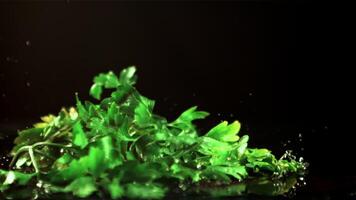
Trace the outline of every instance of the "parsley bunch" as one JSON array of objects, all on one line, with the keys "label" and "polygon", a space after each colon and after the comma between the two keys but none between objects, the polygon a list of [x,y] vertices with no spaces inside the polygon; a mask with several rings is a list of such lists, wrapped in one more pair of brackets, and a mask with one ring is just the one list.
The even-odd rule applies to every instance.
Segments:
[{"label": "parsley bunch", "polygon": [[[101,102],[96,104],[88,101],[82,102],[76,94],[76,106],[68,109],[63,108],[57,116],[49,115],[41,118],[42,122],[35,124],[33,128],[20,131],[11,152],[13,157],[9,170],[0,170],[0,191],[5,192],[12,188],[33,185],[47,193],[71,193],[78,197],[87,197],[95,194],[101,196],[110,196],[113,200],[124,197],[135,198],[163,198],[172,187],[182,184],[193,184],[197,185],[208,182],[225,184],[253,177],[272,177],[279,178],[304,173],[306,165],[302,162],[298,161],[292,156],[284,156],[278,160],[268,149],[248,148],[249,135],[238,135],[241,124],[237,121],[229,123],[225,120],[203,135],[199,135],[193,121],[209,116],[207,112],[197,110],[196,106],[190,108],[185,111],[175,120],[170,122],[165,118],[153,112],[155,102],[139,93],[134,86],[136,82],[135,67],[127,67],[117,76],[112,72],[102,73],[94,78],[94,83],[90,89],[90,95]],[[110,96],[102,98],[103,89],[110,89],[112,92]]]}]

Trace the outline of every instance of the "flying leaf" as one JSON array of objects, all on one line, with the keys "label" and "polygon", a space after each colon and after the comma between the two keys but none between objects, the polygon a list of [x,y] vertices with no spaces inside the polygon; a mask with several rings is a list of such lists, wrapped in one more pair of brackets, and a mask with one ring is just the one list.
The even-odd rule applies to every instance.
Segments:
[{"label": "flying leaf", "polygon": [[97,84],[93,84],[90,89],[90,95],[94,97],[95,99],[100,100],[102,92],[102,85]]},{"label": "flying leaf", "polygon": [[97,76],[95,77],[94,78],[93,82],[98,85],[107,88],[115,88],[119,86],[120,84],[118,77],[111,71],[110,71],[106,73],[101,73]]},{"label": "flying leaf", "polygon": [[206,118],[209,114],[208,112],[202,111],[196,111],[197,107],[198,106],[193,106],[185,111],[176,119],[175,123],[186,123],[188,124],[195,120],[200,119],[202,119]]},{"label": "flying leaf", "polygon": [[122,70],[120,74],[119,79],[121,83],[125,83],[131,85],[135,84],[137,77],[135,76],[136,68],[135,66],[131,66],[131,67],[126,68]]},{"label": "flying leaf", "polygon": [[219,124],[211,129],[206,135],[208,137],[210,137],[221,141],[228,142],[234,142],[238,141],[239,137],[237,134],[239,132],[241,124],[237,121],[234,121],[233,123],[229,125],[227,121],[224,121]]}]

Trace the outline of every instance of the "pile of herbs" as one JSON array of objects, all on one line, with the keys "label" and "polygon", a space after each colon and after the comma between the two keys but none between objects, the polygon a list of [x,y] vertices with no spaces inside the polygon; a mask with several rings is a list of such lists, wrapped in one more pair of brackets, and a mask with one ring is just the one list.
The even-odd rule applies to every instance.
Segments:
[{"label": "pile of herbs", "polygon": [[[127,67],[117,76],[112,72],[102,73],[94,78],[94,83],[90,89],[90,95],[100,103],[82,102],[76,94],[76,106],[68,109],[63,108],[57,116],[51,115],[42,117],[42,122],[34,124],[33,128],[19,131],[15,144],[11,152],[12,160],[9,170],[0,170],[0,189],[2,193],[15,188],[23,188],[32,185],[48,194],[59,193],[65,193],[84,198],[92,195],[109,196],[113,199],[125,197],[132,198],[163,198],[169,190],[185,184],[196,185],[212,182],[220,184],[228,184],[234,181],[240,181],[253,177],[269,177],[280,178],[292,175],[304,174],[305,168],[305,163],[298,161],[292,156],[283,156],[278,160],[268,149],[248,148],[249,135],[238,136],[241,124],[237,121],[230,123],[223,121],[204,134],[198,133],[193,121],[207,117],[207,112],[197,110],[196,106],[189,108],[173,121],[167,121],[164,117],[153,113],[155,102],[139,93],[134,86],[137,78],[135,74],[136,67]],[[104,88],[113,91],[109,97],[101,98]]]}]

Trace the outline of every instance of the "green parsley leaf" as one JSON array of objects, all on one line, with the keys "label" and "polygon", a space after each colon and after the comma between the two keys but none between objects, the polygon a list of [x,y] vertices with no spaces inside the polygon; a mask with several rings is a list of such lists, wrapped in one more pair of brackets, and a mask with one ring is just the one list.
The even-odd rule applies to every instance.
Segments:
[{"label": "green parsley leaf", "polygon": [[235,142],[239,140],[239,136],[237,136],[237,135],[240,130],[240,124],[238,121],[234,121],[233,123],[229,125],[227,121],[224,121],[222,122],[210,130],[206,135],[208,137],[210,137],[216,139],[220,141],[227,142]]},{"label": "green parsley leaf", "polygon": [[88,143],[88,140],[84,131],[83,130],[82,126],[79,121],[75,123],[73,127],[73,144],[78,146],[82,148],[82,149],[85,148]]}]

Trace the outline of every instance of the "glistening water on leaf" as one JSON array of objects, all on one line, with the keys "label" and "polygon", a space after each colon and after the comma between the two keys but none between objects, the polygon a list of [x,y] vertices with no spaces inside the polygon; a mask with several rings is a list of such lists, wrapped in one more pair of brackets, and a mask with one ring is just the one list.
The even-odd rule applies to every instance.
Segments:
[{"label": "glistening water on leaf", "polygon": [[[226,185],[237,181],[241,182],[257,178],[267,178],[275,181],[294,176],[304,175],[306,171],[306,164],[289,154],[278,159],[269,150],[248,147],[249,135],[240,135],[241,124],[237,121],[230,123],[223,121],[206,133],[199,133],[193,121],[206,118],[209,114],[198,110],[197,106],[190,107],[172,122],[154,112],[155,101],[141,95],[134,86],[136,82],[136,67],[127,67],[117,76],[112,72],[102,73],[95,77],[93,85],[89,92],[96,102],[81,101],[76,93],[76,106],[68,109],[63,108],[57,116],[49,115],[41,118],[42,122],[36,123],[33,128],[26,129],[19,132],[11,152],[12,159],[9,170],[0,170],[0,191],[5,195],[13,196],[14,189],[25,186],[36,191],[28,194],[38,194],[40,190],[42,195],[62,193],[82,198],[93,195],[104,196],[114,199],[126,197],[130,198],[159,199],[178,188],[185,191],[187,185],[197,187],[211,183],[215,185]],[[243,185],[233,187],[234,193],[227,189],[227,194],[249,193],[254,190]],[[103,98],[103,92],[106,88],[112,91],[111,95]],[[208,193],[214,196],[221,196],[215,189]],[[279,189],[275,194],[282,194]]]}]

